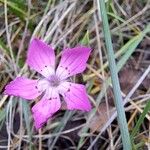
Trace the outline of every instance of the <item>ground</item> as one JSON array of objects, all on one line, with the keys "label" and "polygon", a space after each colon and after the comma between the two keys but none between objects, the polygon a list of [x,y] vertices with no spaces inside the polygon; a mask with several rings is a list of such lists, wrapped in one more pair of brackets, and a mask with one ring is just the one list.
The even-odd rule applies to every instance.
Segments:
[{"label": "ground", "polygon": [[[119,129],[115,113],[114,95],[110,78],[110,72],[108,62],[108,53],[105,42],[99,4],[99,0],[69,0],[51,0],[47,1],[43,0],[34,1],[16,0],[0,0],[0,149],[37,149],[41,150],[46,149],[60,149],[64,150],[73,149],[86,149],[103,150],[107,149],[114,150],[122,150],[122,144]],[[149,0],[113,0],[106,0],[106,6],[110,30],[111,32],[112,44],[115,55],[121,88],[121,92],[125,105],[126,117],[128,122],[128,126],[132,141],[133,149],[150,149],[150,138],[149,125],[150,117],[148,112],[150,109],[149,103],[150,97],[150,42],[149,32],[150,32]],[[36,101],[26,101],[18,97],[11,97],[4,94],[5,86],[17,76],[23,75],[32,78],[36,78],[40,75],[29,69],[26,63],[27,51],[30,39],[36,37],[38,37],[54,47],[57,55],[66,47],[74,47],[78,45],[83,45],[91,47],[92,52],[88,61],[86,71],[72,78],[72,80],[85,85],[87,90],[92,107],[92,111],[88,112],[76,111],[67,111],[64,103],[62,107],[40,130],[36,131],[33,122],[31,108]]]}]

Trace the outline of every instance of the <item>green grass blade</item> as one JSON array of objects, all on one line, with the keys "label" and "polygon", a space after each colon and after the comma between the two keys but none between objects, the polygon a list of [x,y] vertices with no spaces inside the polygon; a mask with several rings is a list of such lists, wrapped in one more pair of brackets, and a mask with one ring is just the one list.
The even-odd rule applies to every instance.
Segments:
[{"label": "green grass blade", "polygon": [[145,36],[147,32],[148,33],[150,30],[150,26],[147,26],[143,32],[142,32],[138,35],[132,39],[131,40],[127,48],[128,49],[124,48],[127,50],[126,52],[121,58],[117,64],[117,68],[118,72],[120,71],[122,67],[126,64],[127,61],[133,53],[138,45],[142,40]]},{"label": "green grass blade", "polygon": [[139,129],[143,122],[146,115],[150,110],[150,101],[149,99],[144,109],[137,122],[131,133],[131,138],[133,139],[136,134],[138,133]]},{"label": "green grass blade", "polygon": [[6,114],[6,110],[4,109],[0,109],[0,130],[2,128]]},{"label": "green grass blade", "polygon": [[29,150],[32,150],[32,143],[31,142],[32,138],[32,134],[30,126],[31,126],[29,118],[29,116],[30,116],[32,115],[28,112],[30,112],[29,107],[29,105],[27,101],[23,100],[19,102],[21,102],[22,103],[23,113],[25,121],[27,132],[29,136]]},{"label": "green grass blade", "polygon": [[[17,15],[20,19],[21,17],[21,20],[26,18],[27,16],[25,11],[24,10],[19,8],[17,4],[11,1],[7,1],[7,5],[15,15]],[[0,0],[0,2],[5,3],[5,0]]]},{"label": "green grass blade", "polygon": [[89,45],[90,41],[89,34],[89,32],[87,31],[83,38],[80,42],[82,45]]},{"label": "green grass blade", "polygon": [[3,41],[1,37],[0,39],[0,47],[6,54],[10,55],[10,51],[8,47],[7,49],[7,47]]},{"label": "green grass blade", "polygon": [[109,64],[110,70],[112,81],[113,88],[115,100],[115,103],[118,115],[118,123],[120,128],[122,140],[124,150],[131,150],[131,143],[128,128],[125,113],[123,105],[123,102],[121,94],[120,86],[117,73],[117,67],[115,62],[115,58],[113,50],[111,38],[110,31],[108,23],[107,13],[105,7],[105,2],[104,0],[100,0],[99,2],[100,4],[100,8],[101,14],[103,25],[104,34],[106,45],[108,57]]}]

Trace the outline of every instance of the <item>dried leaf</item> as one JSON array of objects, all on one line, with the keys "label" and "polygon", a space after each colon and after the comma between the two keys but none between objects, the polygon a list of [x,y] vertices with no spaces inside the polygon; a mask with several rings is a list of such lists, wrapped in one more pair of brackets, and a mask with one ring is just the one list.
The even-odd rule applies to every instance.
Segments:
[{"label": "dried leaf", "polygon": [[114,107],[110,106],[109,107],[109,115],[110,115],[108,118],[107,111],[106,103],[101,103],[99,107],[98,111],[91,121],[89,125],[89,127],[93,133],[94,132],[97,131],[98,133],[101,129],[109,119],[111,115],[112,115],[114,111]]}]

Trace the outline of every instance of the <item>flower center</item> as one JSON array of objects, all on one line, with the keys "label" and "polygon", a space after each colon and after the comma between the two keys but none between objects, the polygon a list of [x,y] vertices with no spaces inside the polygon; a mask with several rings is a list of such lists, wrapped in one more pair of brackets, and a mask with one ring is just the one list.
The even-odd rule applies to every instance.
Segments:
[{"label": "flower center", "polygon": [[55,87],[57,87],[60,83],[60,78],[59,80],[58,76],[54,75],[51,75],[48,80],[50,84],[50,86]]}]

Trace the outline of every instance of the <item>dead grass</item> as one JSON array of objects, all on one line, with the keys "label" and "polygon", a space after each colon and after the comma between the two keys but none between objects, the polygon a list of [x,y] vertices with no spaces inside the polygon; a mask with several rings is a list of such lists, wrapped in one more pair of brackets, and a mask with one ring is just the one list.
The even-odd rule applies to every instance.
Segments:
[{"label": "dead grass", "polygon": [[[118,150],[122,148],[119,129],[116,120],[116,112],[111,116],[112,109],[114,109],[113,96],[111,85],[109,68],[108,67],[106,50],[104,46],[101,19],[98,9],[97,1],[85,0],[86,1],[73,0],[69,1],[51,0],[48,2],[40,0],[38,2],[28,0],[28,2],[22,0],[18,2],[17,0],[0,0],[0,94],[0,149],[37,149],[41,150],[46,149],[93,149],[97,149]],[[2,93],[6,84],[17,76],[23,75],[31,78],[39,76],[34,72],[29,70],[25,62],[27,49],[29,41],[35,36],[41,38],[48,43],[51,43],[55,49],[57,54],[65,47],[73,47],[84,41],[84,43],[90,45],[93,51],[88,62],[87,70],[81,75],[75,77],[75,80],[86,85],[89,94],[89,98],[94,109],[88,113],[74,111],[60,110],[42,129],[37,132],[33,126],[33,121],[30,109],[34,102],[26,102],[16,97],[8,97]],[[115,0],[106,2],[114,49],[116,54],[116,62],[123,62],[122,57],[129,52],[134,44],[133,52],[127,57],[127,61],[119,68],[120,81],[122,88],[122,95],[124,99],[127,118],[130,132],[134,128],[139,117],[144,108],[147,101],[150,100],[150,55],[149,51],[150,47],[149,41],[150,39],[149,34],[145,34],[139,37],[139,44],[134,38],[142,33],[145,29],[149,22],[149,1],[143,1],[137,0],[125,1]],[[134,143],[135,149],[150,149],[149,139],[150,137],[149,123],[150,117],[148,112],[138,133],[134,138]],[[105,109],[101,109],[101,103],[106,105]],[[103,117],[102,113],[106,113]]]}]

